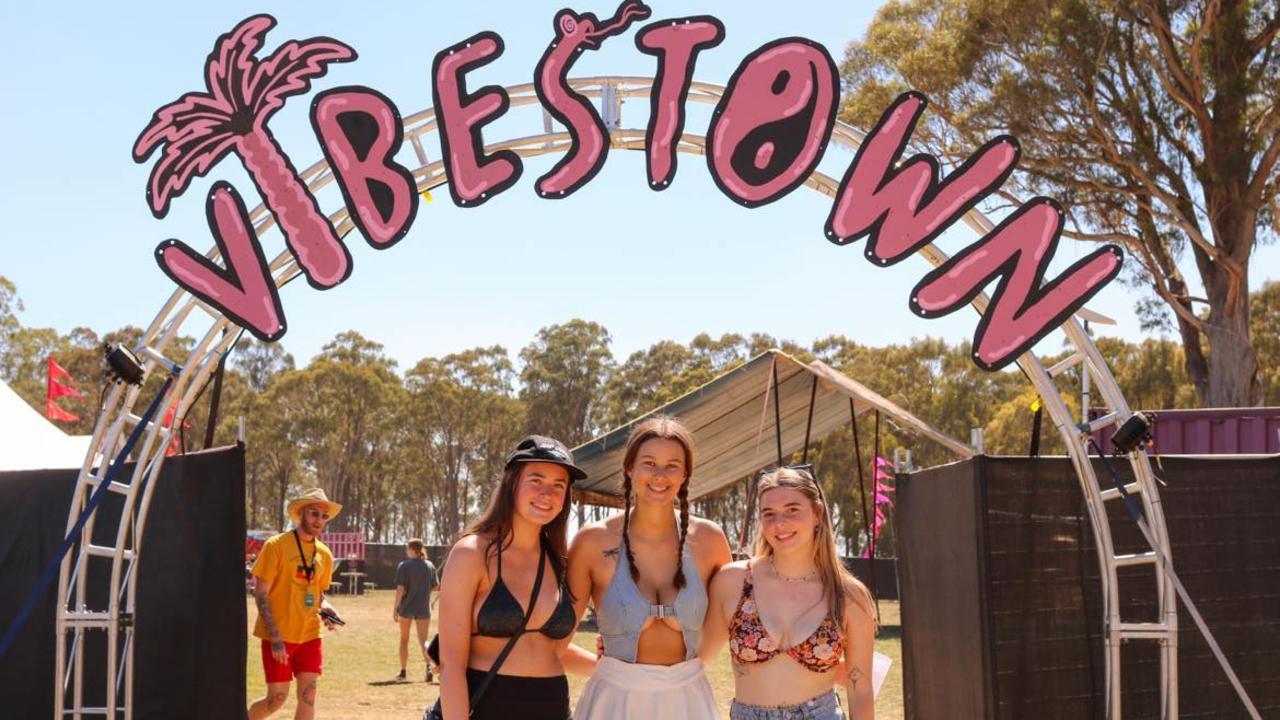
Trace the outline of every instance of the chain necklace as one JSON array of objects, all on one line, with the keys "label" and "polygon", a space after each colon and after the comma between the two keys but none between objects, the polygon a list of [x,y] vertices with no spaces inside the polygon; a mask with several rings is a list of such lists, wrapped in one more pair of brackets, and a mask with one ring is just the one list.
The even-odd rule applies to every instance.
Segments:
[{"label": "chain necklace", "polygon": [[781,573],[777,568],[772,553],[769,557],[769,562],[772,570],[777,577],[783,581],[789,583],[801,583],[813,580],[818,577],[818,570],[816,567],[811,571],[804,575],[796,577],[787,576]]}]

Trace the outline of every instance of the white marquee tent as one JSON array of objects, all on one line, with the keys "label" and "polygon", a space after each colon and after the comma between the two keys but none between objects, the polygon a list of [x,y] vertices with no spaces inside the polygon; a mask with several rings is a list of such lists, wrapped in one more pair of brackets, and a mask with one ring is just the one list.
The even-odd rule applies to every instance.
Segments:
[{"label": "white marquee tent", "polygon": [[0,380],[0,471],[10,471],[44,469],[81,468],[91,439],[88,435],[70,436],[54,425],[29,405],[5,383]]}]

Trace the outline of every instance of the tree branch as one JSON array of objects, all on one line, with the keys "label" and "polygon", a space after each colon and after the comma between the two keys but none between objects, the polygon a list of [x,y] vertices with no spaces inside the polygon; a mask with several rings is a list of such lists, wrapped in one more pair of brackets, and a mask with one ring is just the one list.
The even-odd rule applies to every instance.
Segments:
[{"label": "tree branch", "polygon": [[1276,36],[1278,31],[1280,31],[1280,9],[1279,7],[1271,19],[1264,27],[1257,36],[1248,42],[1248,55],[1253,56],[1268,46]]},{"label": "tree branch", "polygon": [[[1206,155],[1213,151],[1210,147],[1213,122],[1205,102],[1206,95],[1202,84],[1186,75],[1175,45],[1175,36],[1160,8],[1148,0],[1142,4],[1146,9],[1147,25],[1157,40],[1159,51],[1157,56],[1151,58],[1151,65],[1155,68],[1171,98],[1195,117],[1201,133]],[[1132,20],[1139,23],[1139,18],[1135,15]],[[1195,67],[1197,78],[1200,71]],[[1211,5],[1217,5],[1216,0]]]},{"label": "tree branch", "polygon": [[1273,179],[1272,173],[1280,156],[1280,132],[1272,135],[1271,140],[1266,149],[1261,156],[1254,177],[1250,183],[1247,195],[1251,204],[1257,205],[1261,203],[1267,182]]}]

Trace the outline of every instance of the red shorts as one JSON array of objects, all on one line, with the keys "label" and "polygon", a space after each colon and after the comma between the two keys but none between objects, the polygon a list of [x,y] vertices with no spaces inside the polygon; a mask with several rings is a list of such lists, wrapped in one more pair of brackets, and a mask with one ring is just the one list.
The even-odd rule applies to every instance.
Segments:
[{"label": "red shorts", "polygon": [[288,663],[278,663],[272,655],[270,642],[262,639],[262,659],[267,683],[286,683],[291,681],[295,675],[302,673],[322,674],[322,658],[321,639],[317,638],[300,644],[284,642]]}]

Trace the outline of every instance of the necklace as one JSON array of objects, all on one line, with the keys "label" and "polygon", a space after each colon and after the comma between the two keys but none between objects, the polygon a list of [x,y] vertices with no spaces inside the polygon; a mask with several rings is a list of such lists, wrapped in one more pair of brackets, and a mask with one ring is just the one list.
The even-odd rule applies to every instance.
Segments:
[{"label": "necklace", "polygon": [[770,555],[769,560],[771,568],[776,576],[783,581],[789,583],[798,583],[807,582],[816,579],[818,575],[818,570],[816,567],[811,571],[804,575],[796,577],[787,576],[781,573],[777,568],[772,555]]}]

